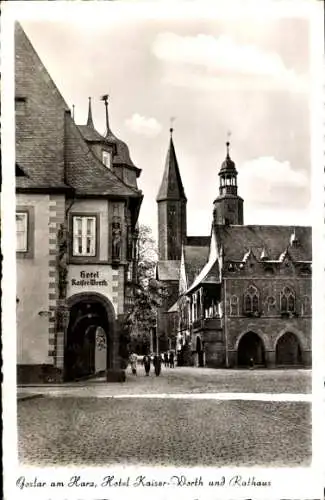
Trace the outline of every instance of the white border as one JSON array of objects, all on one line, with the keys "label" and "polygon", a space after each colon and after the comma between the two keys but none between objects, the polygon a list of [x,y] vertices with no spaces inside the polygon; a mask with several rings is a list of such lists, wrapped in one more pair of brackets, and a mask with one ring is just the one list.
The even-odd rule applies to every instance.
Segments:
[{"label": "white border", "polygon": [[[11,230],[14,226],[14,208],[15,204],[13,167],[14,163],[15,137],[14,133],[13,40],[13,19],[31,19],[74,20],[78,11],[78,17],[88,24],[94,10],[103,12],[99,17],[106,23],[112,22],[123,13],[126,18],[187,18],[238,17],[305,17],[311,20],[312,47],[323,47],[323,4],[315,0],[279,2],[267,0],[195,1],[182,1],[170,0],[149,2],[123,1],[109,3],[110,13],[107,17],[108,2],[9,2],[2,5],[2,99],[2,155],[3,179],[1,205],[2,212],[3,280],[3,306],[2,310],[4,375],[3,390],[3,405],[4,435],[3,444],[4,486],[7,499],[16,498],[96,498],[103,496],[111,498],[144,497],[168,498],[176,494],[180,498],[261,498],[265,499],[296,498],[322,498],[324,481],[323,450],[323,421],[324,331],[324,295],[319,292],[324,289],[324,232],[323,227],[324,203],[323,190],[319,189],[324,185],[323,164],[323,112],[321,107],[323,94],[323,58],[318,50],[312,51],[313,79],[312,149],[313,237],[313,454],[312,469],[248,469],[248,475],[272,478],[273,486],[271,490],[246,489],[241,491],[225,488],[216,490],[194,489],[148,489],[139,491],[134,489],[96,490],[96,496],[91,489],[74,490],[24,490],[21,495],[13,483],[18,476],[17,459],[17,435],[13,424],[16,420],[16,321],[15,283],[16,271],[14,245]],[[82,476],[92,478],[110,473],[135,476],[139,474],[139,468],[113,469],[85,468]],[[72,475],[70,469],[42,469],[37,471],[33,469],[29,474],[60,479]],[[167,468],[144,469],[148,476],[163,477],[171,474]],[[198,475],[221,476],[224,470],[203,468],[198,470]],[[247,474],[243,468],[235,469],[235,473]],[[234,470],[226,469],[225,474],[234,475]],[[191,468],[190,475],[195,475],[195,470]],[[236,394],[238,399],[247,395]]]}]

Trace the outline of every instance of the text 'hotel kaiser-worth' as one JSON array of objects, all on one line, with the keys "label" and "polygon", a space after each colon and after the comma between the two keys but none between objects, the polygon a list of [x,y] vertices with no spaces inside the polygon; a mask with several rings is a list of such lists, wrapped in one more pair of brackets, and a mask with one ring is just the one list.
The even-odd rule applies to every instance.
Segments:
[{"label": "text 'hotel kaiser-worth'", "polygon": [[136,185],[141,170],[132,163],[127,145],[115,136],[110,129],[107,108],[107,96],[102,97],[106,108],[106,133],[103,137],[94,128],[90,98],[87,125],[76,126],[68,107],[21,27],[17,24],[15,32],[16,178],[17,286],[17,349],[18,383],[73,380],[95,372],[107,371],[108,379],[117,380],[122,376],[119,340],[119,326],[127,308],[129,285],[133,280],[138,217],[143,195]]}]

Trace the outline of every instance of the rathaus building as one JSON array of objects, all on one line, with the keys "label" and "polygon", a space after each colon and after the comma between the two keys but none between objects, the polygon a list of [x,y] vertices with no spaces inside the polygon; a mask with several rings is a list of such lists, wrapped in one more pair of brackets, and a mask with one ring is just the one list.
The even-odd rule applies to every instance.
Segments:
[{"label": "rathaus building", "polygon": [[252,364],[263,367],[311,366],[312,322],[311,298],[312,282],[312,258],[311,227],[268,225],[244,225],[244,201],[240,196],[240,184],[235,163],[231,160],[228,142],[225,159],[219,170],[219,187],[211,208],[213,216],[210,236],[187,236],[186,213],[187,201],[176,156],[171,129],[171,136],[163,176],[157,198],[158,216],[159,261],[157,268],[157,276],[166,286],[169,294],[158,314],[157,333],[161,340],[172,338],[181,364],[186,351],[187,362],[196,366],[221,367],[244,367]]}]

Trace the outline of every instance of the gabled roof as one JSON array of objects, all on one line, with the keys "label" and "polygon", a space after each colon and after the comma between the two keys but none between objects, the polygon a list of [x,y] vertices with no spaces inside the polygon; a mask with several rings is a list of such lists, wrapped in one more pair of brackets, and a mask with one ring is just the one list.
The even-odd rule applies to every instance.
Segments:
[{"label": "gabled roof", "polygon": [[[141,191],[128,186],[121,180],[98,159],[84,139],[78,127],[72,119],[67,105],[34,49],[20,25],[16,23],[15,39],[16,45],[16,95],[18,102],[24,104],[16,112],[16,158],[19,166],[26,176],[16,176],[16,189],[75,189],[77,195],[103,195],[142,198]],[[93,129],[92,133],[102,141],[106,140]],[[90,123],[85,127],[88,131],[92,128]]]},{"label": "gabled roof", "polygon": [[178,281],[180,276],[180,261],[178,260],[168,260],[166,261],[159,261],[157,265],[157,279],[161,281]]},{"label": "gabled roof", "polygon": [[184,245],[184,257],[185,269],[187,280],[188,287],[190,286],[203,267],[207,261],[209,255],[210,237],[207,238],[208,241],[206,245]]},{"label": "gabled roof", "polygon": [[[263,249],[269,260],[277,261],[282,253],[287,250],[290,256],[296,261],[312,261],[312,232],[311,227],[301,226],[242,225],[232,226],[214,225],[214,230],[218,246],[223,248],[224,256],[225,260],[242,261],[247,252],[252,251],[256,258],[260,259]],[[290,246],[290,237],[295,230],[297,241],[295,246]]]},{"label": "gabled roof", "polygon": [[159,191],[157,196],[156,201],[171,200],[186,200],[186,198],[181,178],[177,160],[174,146],[172,136],[171,136],[165,164],[165,167],[162,180]]}]

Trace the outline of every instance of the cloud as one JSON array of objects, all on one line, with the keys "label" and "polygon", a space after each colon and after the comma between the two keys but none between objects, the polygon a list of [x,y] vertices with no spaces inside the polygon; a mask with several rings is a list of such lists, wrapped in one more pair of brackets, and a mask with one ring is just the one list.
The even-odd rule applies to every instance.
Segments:
[{"label": "cloud", "polygon": [[273,157],[261,157],[245,162],[238,168],[239,174],[238,184],[241,195],[252,203],[276,205],[278,203],[291,207],[299,204],[301,194],[309,189],[309,180],[306,174],[302,172],[294,170],[288,161],[280,161]]},{"label": "cloud", "polygon": [[126,125],[129,129],[135,133],[149,137],[153,137],[158,135],[162,128],[161,124],[154,118],[148,118],[141,115],[137,113],[134,113],[131,118],[125,120]]},{"label": "cloud", "polygon": [[306,88],[306,77],[299,75],[292,69],[287,68],[279,54],[275,52],[267,52],[252,44],[240,44],[234,41],[231,37],[224,35],[218,37],[202,34],[194,36],[182,36],[172,33],[159,33],[152,44],[152,53],[159,59],[168,63],[174,63],[166,71],[166,81],[175,85],[212,88],[217,88],[221,86],[237,88],[243,86],[249,88],[256,78],[258,86],[273,87],[286,87],[302,89]]}]

